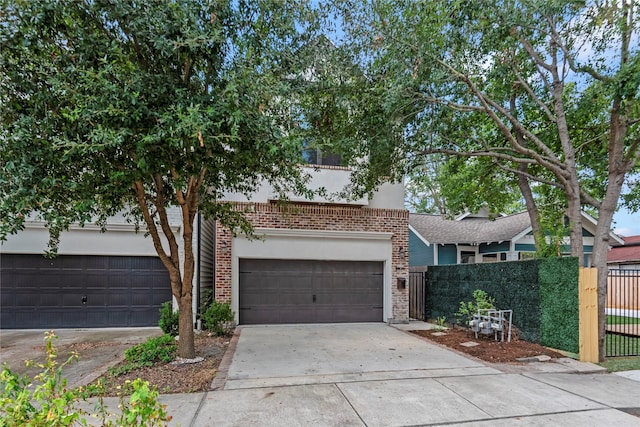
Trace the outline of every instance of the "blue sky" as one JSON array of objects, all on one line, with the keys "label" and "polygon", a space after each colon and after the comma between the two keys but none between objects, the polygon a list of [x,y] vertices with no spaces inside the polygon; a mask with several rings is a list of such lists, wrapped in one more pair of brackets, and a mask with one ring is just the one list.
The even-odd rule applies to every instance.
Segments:
[{"label": "blue sky", "polygon": [[620,235],[625,236],[640,235],[640,213],[631,213],[625,209],[620,209],[614,216],[614,224],[612,225],[613,231]]}]

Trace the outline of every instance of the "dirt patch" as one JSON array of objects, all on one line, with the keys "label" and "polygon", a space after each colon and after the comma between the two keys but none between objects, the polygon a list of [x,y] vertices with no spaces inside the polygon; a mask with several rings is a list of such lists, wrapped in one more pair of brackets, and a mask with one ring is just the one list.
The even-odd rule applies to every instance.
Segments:
[{"label": "dirt patch", "polygon": [[[504,342],[496,341],[493,335],[485,335],[479,334],[477,339],[474,333],[470,330],[458,328],[453,328],[442,331],[445,334],[440,334],[433,330],[421,330],[409,331],[412,333],[423,337],[442,345],[477,358],[487,362],[496,363],[505,363],[518,364],[527,362],[520,362],[516,359],[544,355],[554,358],[560,358],[564,356],[539,344],[522,340],[512,336],[511,342],[506,342],[506,336]],[[460,344],[471,342],[479,344],[474,346],[464,346]]]},{"label": "dirt patch", "polygon": [[[149,382],[153,386],[162,394],[178,393],[190,393],[208,390],[215,376],[221,360],[230,342],[230,336],[219,337],[202,334],[195,337],[196,357],[201,357],[205,360],[198,363],[184,364],[159,363],[153,366],[137,369],[122,375],[116,376],[106,373],[91,384],[95,384],[99,381],[103,381],[105,389],[104,396],[115,396],[122,393],[126,382],[139,378]],[[122,362],[114,366],[115,370],[126,363]]]}]

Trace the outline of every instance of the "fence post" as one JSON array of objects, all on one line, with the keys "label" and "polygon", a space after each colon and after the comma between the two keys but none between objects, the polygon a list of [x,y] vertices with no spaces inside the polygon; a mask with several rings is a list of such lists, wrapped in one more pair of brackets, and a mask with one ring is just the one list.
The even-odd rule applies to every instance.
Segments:
[{"label": "fence post", "polygon": [[598,303],[597,280],[598,273],[596,268],[580,268],[579,276],[579,361],[596,363],[599,362],[598,343]]}]

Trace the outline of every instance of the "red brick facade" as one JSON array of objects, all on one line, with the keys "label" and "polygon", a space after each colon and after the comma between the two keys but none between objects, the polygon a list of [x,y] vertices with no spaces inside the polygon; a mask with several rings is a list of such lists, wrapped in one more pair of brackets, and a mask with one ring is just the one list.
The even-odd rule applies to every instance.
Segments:
[{"label": "red brick facade", "polygon": [[[237,203],[237,208],[243,210],[256,228],[267,228],[301,230],[321,230],[355,232],[381,232],[392,233],[392,264],[391,268],[392,322],[408,322],[408,212],[404,210],[376,209],[346,206],[295,204],[284,206],[266,203]],[[230,302],[232,298],[232,267],[231,246],[233,240],[230,231],[217,224],[215,232],[215,288],[215,294],[218,301]],[[402,289],[397,288],[398,279],[405,279],[407,285]]]}]

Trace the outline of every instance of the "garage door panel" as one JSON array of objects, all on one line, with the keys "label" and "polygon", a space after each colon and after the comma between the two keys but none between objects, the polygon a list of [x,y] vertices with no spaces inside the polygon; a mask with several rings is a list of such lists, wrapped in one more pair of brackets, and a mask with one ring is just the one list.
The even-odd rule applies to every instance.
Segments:
[{"label": "garage door panel", "polygon": [[262,260],[240,259],[240,323],[245,324],[276,323],[307,323],[383,321],[383,262],[291,260]]},{"label": "garage door panel", "polygon": [[88,324],[98,324],[105,321],[103,320],[110,315],[107,309],[103,308],[93,307],[94,308],[87,309],[83,311],[85,317],[84,321]]},{"label": "garage door panel", "polygon": [[[8,302],[18,306],[26,306],[34,304],[34,299],[39,297],[27,292],[15,292],[13,300]],[[5,307],[4,300],[3,301],[3,307]],[[2,292],[3,294],[6,292]]]},{"label": "garage door panel", "polygon": [[115,309],[111,309],[107,314],[109,322],[112,326],[119,326],[124,327],[131,323],[130,320],[130,311],[126,309],[119,310]]},{"label": "garage door panel", "polygon": [[[2,254],[0,292],[1,296],[2,328],[46,328],[79,327],[140,326],[157,326],[160,305],[171,299],[171,294],[168,274],[157,257],[61,256],[50,261],[39,255]],[[130,311],[139,309],[134,316],[129,315]],[[124,270],[135,266],[138,270]],[[86,304],[81,302],[86,295]]]}]

